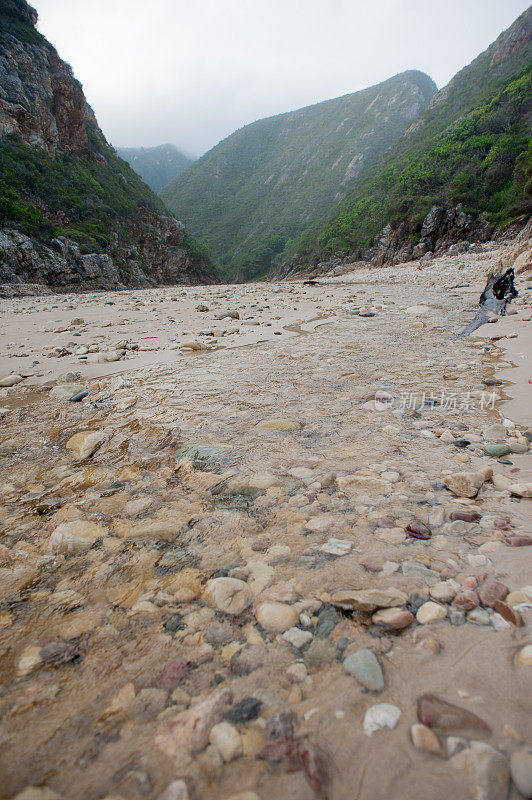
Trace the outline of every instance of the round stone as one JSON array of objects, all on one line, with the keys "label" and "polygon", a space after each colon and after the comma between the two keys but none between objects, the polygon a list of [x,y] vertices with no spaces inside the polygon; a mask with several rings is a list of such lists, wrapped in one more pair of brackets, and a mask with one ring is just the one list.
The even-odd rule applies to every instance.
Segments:
[{"label": "round stone", "polygon": [[414,618],[411,612],[400,608],[390,608],[388,609],[382,609],[373,614],[372,618],[372,622],[377,625],[381,625],[389,627],[395,630],[400,630],[405,628],[412,623]]},{"label": "round stone", "polygon": [[512,754],[510,761],[510,771],[513,782],[524,798],[532,798],[532,752],[520,750]]},{"label": "round stone", "polygon": [[430,601],[426,601],[419,609],[416,615],[417,621],[421,624],[428,624],[444,618],[447,616],[447,609],[440,604]]},{"label": "round stone", "polygon": [[278,602],[264,602],[256,609],[256,616],[259,623],[266,631],[283,632],[297,625],[299,618],[297,610],[292,606]]},{"label": "round stone", "polygon": [[206,585],[202,595],[204,600],[211,606],[224,613],[234,615],[240,615],[251,603],[253,598],[251,590],[245,582],[235,578],[222,577],[209,580]]}]

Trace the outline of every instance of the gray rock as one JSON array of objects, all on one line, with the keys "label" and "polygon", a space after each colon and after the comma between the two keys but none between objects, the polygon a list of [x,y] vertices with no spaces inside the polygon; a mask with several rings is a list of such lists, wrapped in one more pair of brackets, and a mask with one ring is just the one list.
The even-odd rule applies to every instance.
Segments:
[{"label": "gray rock", "polygon": [[363,686],[371,691],[381,691],[384,687],[384,676],[380,665],[373,652],[367,649],[363,649],[346,657],[343,662],[344,671],[348,674],[353,676]]}]

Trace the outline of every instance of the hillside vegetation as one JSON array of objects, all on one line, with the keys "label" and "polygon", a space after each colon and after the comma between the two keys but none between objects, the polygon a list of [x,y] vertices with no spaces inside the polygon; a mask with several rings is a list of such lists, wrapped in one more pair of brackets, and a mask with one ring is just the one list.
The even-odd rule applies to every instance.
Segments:
[{"label": "hillside vegetation", "polygon": [[530,140],[532,129],[532,51],[531,34],[532,12],[530,8],[479,57],[455,76],[448,86],[439,92],[407,133],[376,163],[368,168],[348,195],[336,205],[328,220],[311,228],[294,249],[299,263],[317,262],[330,257],[358,251],[371,245],[374,238],[385,225],[397,226],[401,220],[408,219],[415,238],[419,238],[423,218],[434,204],[462,204],[466,213],[476,216],[484,211],[496,225],[502,225],[519,215],[532,212],[532,168]]},{"label": "hillside vegetation", "polygon": [[359,181],[360,174],[397,140],[434,95],[436,88],[431,79],[422,72],[410,71],[396,76],[374,87],[296,111],[258,121],[237,131],[192,165],[161,191],[161,195],[169,207],[176,212],[193,233],[200,234],[227,277],[256,277],[266,274],[277,256],[306,230],[309,225],[329,210],[334,201]]},{"label": "hillside vegetation", "polygon": [[173,144],[164,144],[156,147],[117,147],[116,151],[120,158],[126,161],[133,169],[150,187],[154,192],[158,192],[192,163],[192,159],[181,152]]}]

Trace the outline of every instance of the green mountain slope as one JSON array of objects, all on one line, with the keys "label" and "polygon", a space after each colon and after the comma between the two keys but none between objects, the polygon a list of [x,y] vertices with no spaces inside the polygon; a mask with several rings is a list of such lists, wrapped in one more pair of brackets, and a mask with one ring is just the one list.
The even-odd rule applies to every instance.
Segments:
[{"label": "green mountain slope", "polygon": [[228,277],[255,277],[266,273],[277,254],[329,209],[332,203],[358,181],[359,175],[399,138],[435,94],[436,88],[432,80],[422,72],[407,71],[369,89],[292,112],[258,121],[239,130],[215,147],[162,190],[161,195],[169,207],[177,212],[193,233],[199,233]]},{"label": "green mountain slope", "polygon": [[158,192],[178,175],[182,173],[192,162],[190,158],[181,152],[173,144],[164,144],[156,147],[116,147],[117,154],[124,160],[128,162],[133,169],[150,187],[154,192]]},{"label": "green mountain slope", "polygon": [[[108,145],[69,65],[62,61],[53,46],[36,30],[37,14],[24,0],[2,0],[0,7],[0,237],[0,282],[29,281],[63,285],[62,269],[71,273],[72,280],[84,279],[85,266],[90,264],[90,280],[96,286],[99,266],[109,274],[102,282],[136,283],[148,277],[157,282],[179,282],[209,278],[213,271],[207,256],[165,207],[162,201]],[[86,263],[81,257],[86,253],[106,256]],[[62,242],[61,237],[77,244],[78,249]],[[32,247],[32,258],[25,256]]]},{"label": "green mountain slope", "polygon": [[334,208],[328,219],[308,231],[294,250],[299,264],[317,263],[332,256],[364,251],[385,226],[389,226],[386,236],[399,247],[407,236],[413,245],[421,239],[423,218],[433,205],[463,206],[464,213],[477,218],[483,211],[494,224],[501,225],[518,215],[532,212],[532,198],[530,137],[532,132],[531,70],[532,48],[532,9],[528,9],[489,48],[455,76],[450,83],[435,96],[427,108],[401,139],[376,163],[367,170],[354,187]]}]

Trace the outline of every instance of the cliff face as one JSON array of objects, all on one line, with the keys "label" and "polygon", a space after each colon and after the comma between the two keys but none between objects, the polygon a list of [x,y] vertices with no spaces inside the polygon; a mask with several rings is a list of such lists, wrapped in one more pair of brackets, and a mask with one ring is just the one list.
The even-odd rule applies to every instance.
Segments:
[{"label": "cliff face", "polygon": [[165,208],[163,204],[107,143],[79,83],[53,47],[36,29],[37,13],[23,0],[1,0],[0,18],[0,281],[44,283],[57,288],[112,288],[150,283],[188,283],[215,279],[209,259],[184,232],[183,227]]}]

